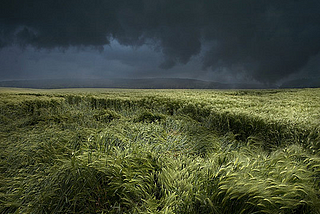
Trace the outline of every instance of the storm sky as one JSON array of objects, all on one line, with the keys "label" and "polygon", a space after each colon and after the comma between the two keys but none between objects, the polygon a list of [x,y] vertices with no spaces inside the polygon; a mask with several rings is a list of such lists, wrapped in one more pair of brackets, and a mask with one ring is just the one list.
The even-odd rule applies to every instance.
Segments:
[{"label": "storm sky", "polygon": [[0,0],[0,80],[50,78],[140,78],[163,77],[192,78],[211,81],[230,82],[249,82],[273,84],[292,78],[320,77],[320,1],[316,0],[161,0],[7,0]]}]

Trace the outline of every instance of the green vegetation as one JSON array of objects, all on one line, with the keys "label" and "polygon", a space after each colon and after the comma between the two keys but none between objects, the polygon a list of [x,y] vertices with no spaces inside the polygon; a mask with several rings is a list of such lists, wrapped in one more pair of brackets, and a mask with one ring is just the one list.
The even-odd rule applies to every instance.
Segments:
[{"label": "green vegetation", "polygon": [[320,89],[278,90],[144,90],[98,89],[36,90],[1,88],[0,93],[0,213],[200,213],[216,213],[220,214],[237,213],[320,213]]}]

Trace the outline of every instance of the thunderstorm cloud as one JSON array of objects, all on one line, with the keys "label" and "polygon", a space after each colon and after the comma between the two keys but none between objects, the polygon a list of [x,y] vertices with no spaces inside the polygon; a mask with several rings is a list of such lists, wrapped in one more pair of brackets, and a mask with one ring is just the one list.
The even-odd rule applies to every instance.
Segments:
[{"label": "thunderstorm cloud", "polygon": [[[125,66],[133,67],[130,75],[153,76],[162,72],[167,75],[192,77],[201,78],[212,77],[216,74],[240,75],[261,83],[273,83],[303,71],[311,67],[316,71],[311,74],[319,73],[319,63],[313,63],[320,58],[320,2],[316,0],[227,0],[92,0],[2,0],[0,4],[0,47],[2,51],[18,47],[22,50],[46,51],[67,52],[72,49],[83,50],[93,49],[107,61],[117,57],[117,64],[104,65],[101,60],[97,60],[102,65],[94,71],[101,74],[103,70],[121,73]],[[147,60],[149,55],[155,53],[149,64],[136,59],[135,53],[129,54],[131,50],[138,50],[139,54]],[[120,53],[108,49],[113,43],[124,50]],[[6,53],[2,53],[1,63],[15,64],[14,60],[4,60]],[[5,73],[0,75],[5,78]]]}]

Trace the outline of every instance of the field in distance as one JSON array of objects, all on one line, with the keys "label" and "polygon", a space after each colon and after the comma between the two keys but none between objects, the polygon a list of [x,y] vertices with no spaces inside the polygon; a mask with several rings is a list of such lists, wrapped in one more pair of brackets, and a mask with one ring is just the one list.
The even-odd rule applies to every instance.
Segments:
[{"label": "field in distance", "polygon": [[165,89],[161,90],[131,89],[53,89],[49,90],[6,88],[0,88],[0,213],[215,213],[320,213],[320,89],[224,90],[207,90]]}]

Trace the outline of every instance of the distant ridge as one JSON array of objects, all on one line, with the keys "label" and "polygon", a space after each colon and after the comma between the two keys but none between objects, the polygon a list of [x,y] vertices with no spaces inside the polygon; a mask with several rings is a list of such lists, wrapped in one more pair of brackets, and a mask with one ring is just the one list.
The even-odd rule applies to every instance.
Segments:
[{"label": "distant ridge", "polygon": [[28,80],[22,80],[0,81],[0,87],[8,87],[29,88],[48,89],[71,88],[114,88],[137,89],[257,89],[266,88],[262,85],[256,84],[228,84],[216,82],[212,82],[193,79],[167,78],[151,78],[149,79],[50,79]]}]

